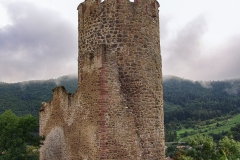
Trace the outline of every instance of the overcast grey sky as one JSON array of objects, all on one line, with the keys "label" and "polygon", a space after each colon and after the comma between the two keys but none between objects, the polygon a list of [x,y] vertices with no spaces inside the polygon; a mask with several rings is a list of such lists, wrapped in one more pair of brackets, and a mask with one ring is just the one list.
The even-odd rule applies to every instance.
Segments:
[{"label": "overcast grey sky", "polygon": [[[239,8],[240,4],[240,0],[159,0],[160,4],[161,42],[163,65],[163,75],[173,75],[194,80],[222,80],[227,79],[240,78],[240,12]],[[64,75],[77,73],[77,6],[83,0],[43,0],[39,1],[33,0],[0,0],[0,81],[5,82],[15,82],[31,80],[40,80],[54,78]]]}]

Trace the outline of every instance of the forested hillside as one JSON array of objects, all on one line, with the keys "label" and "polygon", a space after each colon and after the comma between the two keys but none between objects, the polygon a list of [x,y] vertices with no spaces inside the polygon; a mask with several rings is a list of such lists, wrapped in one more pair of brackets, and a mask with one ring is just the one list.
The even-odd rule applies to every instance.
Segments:
[{"label": "forested hillside", "polygon": [[[163,83],[164,88],[165,118],[165,123],[168,123],[172,121],[193,120],[195,121],[200,120],[204,120],[224,115],[225,114],[231,114],[240,113],[240,80],[219,81],[203,82],[196,82],[172,76],[165,76]],[[65,86],[68,92],[74,93],[77,88],[77,76],[64,76],[57,79],[54,79],[42,81],[31,81],[11,84],[5,83],[0,83],[0,113],[3,113],[5,110],[10,109],[16,114],[20,116],[30,113],[36,117],[38,114],[38,110],[41,106],[41,102],[48,102],[52,97],[52,89],[58,86]]]},{"label": "forested hillside", "polygon": [[53,79],[41,81],[32,81],[16,83],[11,84],[5,83],[0,83],[0,113],[3,113],[4,111],[9,109],[13,111],[16,115],[21,116],[25,115],[30,113],[31,114],[35,116],[38,116],[38,110],[40,109],[41,103],[42,102],[47,102],[51,100],[52,98],[52,89],[53,89],[58,86],[65,86],[65,87],[67,91],[72,93],[76,91],[77,87],[77,76],[64,76],[57,79]]},{"label": "forested hillside", "polygon": [[164,85],[165,119],[165,123],[172,121],[192,120],[195,121],[204,120],[217,117],[228,114],[235,114],[240,112],[240,80],[216,81],[206,82],[198,81],[194,82],[189,80],[182,79],[177,77],[165,77],[163,85]]}]

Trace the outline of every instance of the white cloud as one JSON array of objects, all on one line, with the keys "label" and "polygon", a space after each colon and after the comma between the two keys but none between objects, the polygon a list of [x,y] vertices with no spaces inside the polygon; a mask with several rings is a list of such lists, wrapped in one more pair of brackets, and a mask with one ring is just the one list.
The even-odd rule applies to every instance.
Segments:
[{"label": "white cloud", "polygon": [[0,81],[13,82],[32,79],[52,78],[61,75],[75,73],[77,72],[77,29],[56,13],[36,6],[30,3],[22,2],[17,2],[13,3],[9,3],[7,8],[12,24],[0,29],[0,35],[0,72],[1,74]]},{"label": "white cloud", "polygon": [[208,25],[205,16],[199,16],[187,24],[177,32],[177,35],[169,41],[165,43],[163,42],[162,52],[163,60],[163,74],[170,74],[194,80],[222,80],[229,79],[240,78],[239,67],[240,69],[240,34],[230,38],[223,43],[213,47],[208,50],[205,49],[203,43],[203,38],[207,31]]}]

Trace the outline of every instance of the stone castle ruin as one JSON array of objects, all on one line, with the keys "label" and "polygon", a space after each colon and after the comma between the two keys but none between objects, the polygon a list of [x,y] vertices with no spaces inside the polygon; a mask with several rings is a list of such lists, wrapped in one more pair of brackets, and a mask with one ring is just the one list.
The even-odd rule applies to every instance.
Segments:
[{"label": "stone castle ruin", "polygon": [[78,68],[78,90],[73,94],[67,93],[64,87],[58,87],[53,90],[53,99],[48,103],[43,103],[40,112],[40,135],[45,136],[44,144],[40,150],[40,160],[97,160],[101,159],[106,160],[165,160],[164,125],[162,77],[160,47],[159,18],[158,9],[160,4],[155,0],[136,0],[133,3],[128,0],[86,0],[78,6],[79,51]]}]

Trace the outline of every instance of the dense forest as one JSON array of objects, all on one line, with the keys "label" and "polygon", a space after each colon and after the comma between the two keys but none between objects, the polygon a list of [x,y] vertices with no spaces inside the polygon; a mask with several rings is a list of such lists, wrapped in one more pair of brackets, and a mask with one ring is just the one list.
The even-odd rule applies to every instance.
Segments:
[{"label": "dense forest", "polygon": [[1,114],[0,115],[0,160],[38,160],[39,154],[38,150],[41,144],[41,141],[44,140],[44,137],[39,137],[39,133],[38,135],[39,129],[38,120],[37,118],[30,115],[27,115],[19,117],[15,115],[12,111],[8,110]]},{"label": "dense forest", "polygon": [[240,80],[216,81],[210,81],[206,82],[200,81],[192,81],[183,79],[176,77],[165,77],[163,82],[164,90],[164,95],[165,123],[169,123],[171,121],[175,121],[192,120],[196,121],[201,120],[205,120],[229,114],[233,114],[240,113]]},{"label": "dense forest", "polygon": [[[210,81],[206,82],[200,81],[192,81],[172,76],[165,76],[163,80],[164,96],[165,124],[173,121],[194,120],[194,121],[201,120],[205,120],[229,114],[233,114],[240,113],[240,80],[216,81]],[[33,81],[14,83],[0,83],[0,113],[2,113],[6,110],[10,109],[19,116],[27,114],[38,115],[38,109],[40,108],[41,102],[48,102],[52,97],[52,89],[58,86],[65,86],[68,92],[74,93],[77,88],[77,76],[64,76],[60,78],[40,81]]]},{"label": "dense forest", "polygon": [[2,113],[6,110],[12,110],[16,115],[21,116],[28,114],[30,114],[34,116],[38,116],[38,111],[40,108],[42,102],[47,102],[51,100],[52,98],[52,91],[55,87],[60,86],[65,86],[66,90],[69,92],[73,93],[76,91],[77,87],[77,76],[65,76],[55,79],[46,80],[40,81],[33,81],[14,83],[0,83],[0,113]]}]

